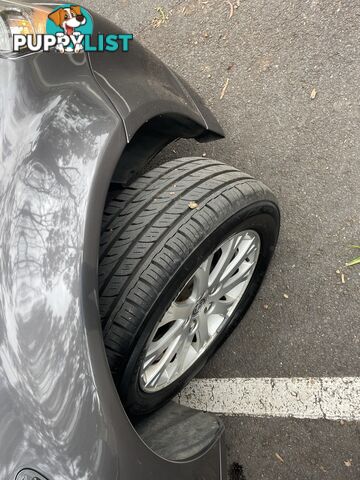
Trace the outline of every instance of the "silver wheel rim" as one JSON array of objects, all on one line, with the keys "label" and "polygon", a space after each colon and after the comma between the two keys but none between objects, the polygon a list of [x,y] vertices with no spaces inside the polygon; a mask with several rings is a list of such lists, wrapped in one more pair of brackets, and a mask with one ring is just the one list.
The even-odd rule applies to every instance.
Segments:
[{"label": "silver wheel rim", "polygon": [[140,375],[140,385],[143,391],[148,392],[159,391],[167,387],[187,371],[208,348],[218,336],[228,322],[232,314],[240,302],[251,279],[258,261],[261,245],[261,241],[258,233],[252,230],[246,230],[232,236],[222,243],[202,264],[195,272],[185,286],[179,293],[161,320],[157,323],[150,336],[145,349],[145,353]]}]

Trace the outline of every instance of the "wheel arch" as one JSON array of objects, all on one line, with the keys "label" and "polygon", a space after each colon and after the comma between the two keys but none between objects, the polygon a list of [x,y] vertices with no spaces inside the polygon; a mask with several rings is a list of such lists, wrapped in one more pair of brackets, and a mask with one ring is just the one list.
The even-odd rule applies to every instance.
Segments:
[{"label": "wheel arch", "polygon": [[173,141],[179,138],[193,138],[200,142],[206,142],[223,138],[219,133],[204,128],[204,126],[185,114],[181,113],[168,112],[161,114],[152,117],[140,126],[122,151],[117,165],[115,168],[111,182],[122,185],[126,185],[134,179],[161,150]]}]

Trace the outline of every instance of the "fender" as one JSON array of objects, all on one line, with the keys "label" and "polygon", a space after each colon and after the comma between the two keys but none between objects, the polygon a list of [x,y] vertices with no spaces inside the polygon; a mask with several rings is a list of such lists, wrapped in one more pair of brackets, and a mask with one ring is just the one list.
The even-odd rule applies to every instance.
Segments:
[{"label": "fender", "polygon": [[[128,146],[112,180],[122,184],[128,183],[144,165],[166,145],[177,138],[195,138],[202,143],[224,137],[224,132],[214,116],[195,92],[182,78],[164,64],[154,55],[135,40],[131,40],[129,52],[89,52],[89,62],[95,78],[123,120]],[[94,39],[99,34],[124,34],[125,32],[109,21],[92,12],[94,23]]]},{"label": "fender", "polygon": [[[132,40],[128,52],[90,52],[89,58],[95,77],[119,112],[124,121],[128,141],[129,142],[143,123],[159,115],[174,114],[182,115],[198,125],[198,132],[193,132],[194,138],[200,136],[201,140],[211,140],[217,137],[222,138],[225,134],[214,116],[195,92],[183,79],[172,70],[166,66],[151,52],[135,40]],[[103,17],[91,12],[94,23],[94,38],[99,34],[124,34],[125,32]]]},{"label": "fender", "polygon": [[128,141],[123,120],[95,80],[84,53],[74,56],[52,52],[27,55],[12,59],[0,59],[0,209],[0,399],[0,478],[13,478],[24,469],[33,469],[49,480],[59,480],[81,478],[89,480],[133,480],[138,477],[153,480],[203,478],[218,480],[222,444],[217,442],[206,452],[192,461],[175,464],[160,458],[146,447],[133,428],[122,407],[109,371],[103,346],[98,307],[97,280],[98,249],[101,219],[106,195],[111,178]]}]

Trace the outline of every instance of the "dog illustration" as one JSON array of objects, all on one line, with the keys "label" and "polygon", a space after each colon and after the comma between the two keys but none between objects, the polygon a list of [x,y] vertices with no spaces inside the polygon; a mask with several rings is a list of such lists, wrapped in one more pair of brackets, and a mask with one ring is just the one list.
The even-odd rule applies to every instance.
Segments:
[{"label": "dog illustration", "polygon": [[[75,35],[80,35],[80,32],[76,32],[76,29],[86,23],[86,19],[82,13],[80,6],[71,6],[69,7],[61,8],[53,12],[47,17],[51,20],[64,31],[64,34],[68,36]],[[76,44],[74,49],[71,47],[67,47],[65,51],[75,51],[75,53],[79,53],[84,47],[80,44]],[[65,49],[63,45],[58,45],[57,48],[61,53],[64,53]]]}]

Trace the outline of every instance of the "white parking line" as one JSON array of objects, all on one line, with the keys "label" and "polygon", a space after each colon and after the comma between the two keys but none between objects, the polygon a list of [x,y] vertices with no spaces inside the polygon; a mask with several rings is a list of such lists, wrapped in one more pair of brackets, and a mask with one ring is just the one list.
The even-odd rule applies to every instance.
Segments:
[{"label": "white parking line", "polygon": [[195,379],[183,390],[179,397],[179,403],[200,410],[231,416],[243,415],[261,417],[292,417],[304,419],[322,419],[351,421],[360,420],[360,377],[325,377],[323,378],[242,378],[220,379]]}]

